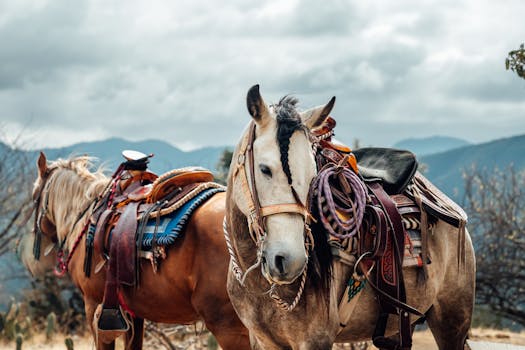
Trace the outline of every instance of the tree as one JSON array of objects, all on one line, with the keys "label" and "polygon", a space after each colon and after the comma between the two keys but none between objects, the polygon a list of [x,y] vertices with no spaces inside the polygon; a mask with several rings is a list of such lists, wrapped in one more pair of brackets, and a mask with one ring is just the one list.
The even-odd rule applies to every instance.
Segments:
[{"label": "tree", "polygon": [[469,214],[469,226],[471,230],[476,250],[477,270],[477,289],[476,293],[477,303],[488,307],[492,312],[525,326],[525,171],[518,172],[511,166],[503,171],[496,169],[491,171],[474,167],[465,175],[465,189],[466,209]]},{"label": "tree", "polygon": [[226,184],[228,174],[233,155],[232,151],[228,149],[224,149],[219,160],[217,164],[217,168],[218,172],[215,176],[216,179],[219,183]]},{"label": "tree", "polygon": [[514,50],[509,52],[505,62],[506,70],[511,70],[515,72],[521,78],[525,79],[525,45],[521,44],[519,50]]},{"label": "tree", "polygon": [[10,251],[15,240],[21,235],[22,231],[26,229],[25,220],[31,205],[31,196],[33,176],[31,172],[28,158],[26,153],[13,146],[10,146],[0,143],[0,182],[3,186],[0,186],[0,256]]}]

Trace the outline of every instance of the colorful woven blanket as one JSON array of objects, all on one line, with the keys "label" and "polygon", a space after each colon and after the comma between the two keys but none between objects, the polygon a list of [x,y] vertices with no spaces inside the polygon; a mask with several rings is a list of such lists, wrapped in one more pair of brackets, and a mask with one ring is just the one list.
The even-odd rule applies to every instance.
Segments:
[{"label": "colorful woven blanket", "polygon": [[155,219],[151,219],[147,221],[142,240],[142,249],[147,250],[151,248],[154,240],[156,245],[166,246],[173,244],[178,237],[183,233],[190,218],[194,211],[207,200],[217,193],[226,191],[224,188],[210,188],[205,190],[190,200],[177,210],[163,217],[159,220],[159,224],[156,228],[157,220]]}]

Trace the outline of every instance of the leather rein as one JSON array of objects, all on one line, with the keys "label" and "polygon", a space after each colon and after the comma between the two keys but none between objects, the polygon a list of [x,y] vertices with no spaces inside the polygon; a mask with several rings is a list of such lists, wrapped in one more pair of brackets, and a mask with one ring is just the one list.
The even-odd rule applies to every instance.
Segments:
[{"label": "leather rein", "polygon": [[[305,245],[308,251],[313,250],[314,242],[310,227],[310,223],[314,220],[308,209],[301,201],[293,185],[289,185],[296,203],[284,203],[265,206],[261,206],[255,180],[255,165],[253,148],[253,144],[255,140],[256,124],[252,121],[246,135],[243,139],[238,154],[236,166],[232,174],[233,180],[240,178],[243,193],[249,210],[248,220],[248,224],[250,235],[257,247],[257,262],[243,273],[236,257],[226,223],[226,217],[223,225],[226,241],[230,255],[232,264],[232,271],[239,282],[243,287],[247,274],[261,264],[262,254],[263,248],[267,234],[266,222],[265,218],[269,216],[286,213],[300,215],[304,218],[305,236]],[[302,274],[299,290],[293,302],[290,304],[279,297],[276,291],[277,284],[271,282],[270,297],[275,300],[280,307],[287,311],[293,310],[299,301],[303,291],[306,280],[307,263]]]}]

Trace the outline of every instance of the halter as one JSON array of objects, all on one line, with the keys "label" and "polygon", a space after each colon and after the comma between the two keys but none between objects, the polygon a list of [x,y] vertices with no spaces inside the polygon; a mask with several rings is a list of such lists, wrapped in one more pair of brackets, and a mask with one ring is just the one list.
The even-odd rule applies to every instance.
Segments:
[{"label": "halter", "polygon": [[[249,209],[248,224],[250,235],[257,247],[257,262],[243,274],[231,244],[231,240],[226,225],[226,218],[223,226],[226,240],[232,263],[232,271],[241,285],[243,285],[247,274],[261,264],[262,252],[267,233],[266,222],[265,218],[272,215],[287,213],[300,215],[304,218],[305,238],[305,245],[308,251],[312,250],[314,242],[310,227],[310,223],[314,220],[309,211],[300,199],[293,185],[289,185],[296,203],[286,203],[270,205],[262,207],[260,203],[257,189],[255,181],[255,165],[253,147],[255,136],[256,125],[253,121],[250,125],[247,135],[243,138],[237,160],[237,164],[232,174],[233,180],[239,175],[244,196]],[[302,273],[300,288],[297,295],[293,302],[289,304],[278,296],[275,289],[277,285],[273,282],[270,291],[270,297],[275,300],[280,307],[287,311],[291,311],[297,304],[302,294],[306,280],[307,264]],[[247,161],[249,162],[249,167],[245,166]]]},{"label": "halter", "polygon": [[[248,222],[251,236],[255,243],[260,242],[262,236],[266,236],[266,224],[264,218],[268,216],[285,213],[297,214],[303,216],[305,224],[305,228],[309,226],[312,217],[305,205],[301,201],[293,185],[289,185],[296,203],[286,203],[270,205],[262,207],[259,200],[259,197],[255,181],[255,165],[253,147],[255,139],[256,124],[252,122],[247,134],[243,139],[237,161],[237,165],[233,173],[233,179],[240,173],[240,177],[244,194],[247,201],[249,211]],[[246,166],[247,159],[249,163],[248,170]],[[248,184],[248,177],[250,181],[250,187]]]}]

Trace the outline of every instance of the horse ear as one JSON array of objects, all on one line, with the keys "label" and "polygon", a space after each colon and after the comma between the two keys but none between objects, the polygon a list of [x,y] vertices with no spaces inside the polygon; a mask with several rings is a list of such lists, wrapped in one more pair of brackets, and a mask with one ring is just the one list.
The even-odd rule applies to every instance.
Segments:
[{"label": "horse ear", "polygon": [[318,106],[305,111],[301,112],[301,118],[303,122],[309,129],[313,129],[321,125],[324,121],[329,115],[335,103],[336,98],[334,95],[329,102],[325,105]]},{"label": "horse ear", "polygon": [[261,95],[259,91],[259,84],[252,86],[249,90],[247,94],[247,107],[250,114],[257,124],[261,126],[264,126],[269,117],[269,113],[268,108]]},{"label": "horse ear", "polygon": [[44,177],[47,172],[47,160],[45,155],[41,150],[39,157],[37,161],[38,173],[39,171],[39,177]]}]

